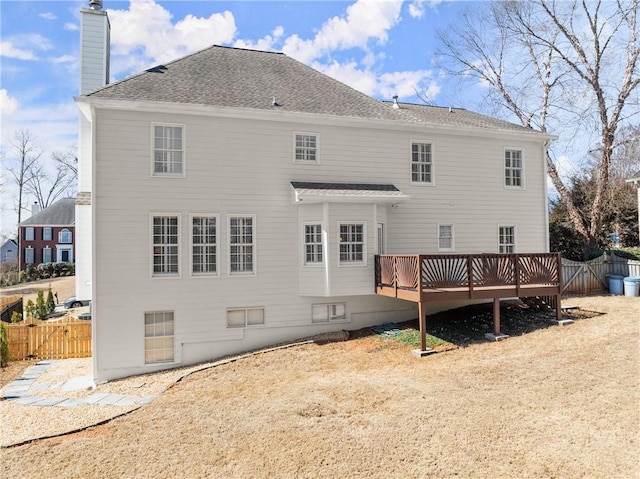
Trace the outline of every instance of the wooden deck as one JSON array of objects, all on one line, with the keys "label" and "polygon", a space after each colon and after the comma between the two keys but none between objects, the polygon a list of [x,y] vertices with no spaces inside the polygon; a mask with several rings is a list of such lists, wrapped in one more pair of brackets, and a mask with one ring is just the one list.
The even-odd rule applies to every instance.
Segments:
[{"label": "wooden deck", "polygon": [[437,301],[488,299],[494,299],[494,335],[500,335],[499,310],[499,302],[501,298],[543,297],[555,308],[557,320],[561,319],[561,300],[562,274],[561,257],[559,253],[540,253],[536,254],[482,254],[398,255],[379,255],[375,257],[375,293],[418,303],[419,307],[422,351],[426,351],[426,318],[424,307],[426,302]]}]

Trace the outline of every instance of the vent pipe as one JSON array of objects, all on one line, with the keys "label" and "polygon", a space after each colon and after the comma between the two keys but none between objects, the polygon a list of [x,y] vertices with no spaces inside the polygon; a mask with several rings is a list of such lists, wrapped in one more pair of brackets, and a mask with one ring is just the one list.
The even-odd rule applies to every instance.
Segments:
[{"label": "vent pipe", "polygon": [[391,98],[393,98],[393,108],[395,109],[399,109],[400,107],[398,103],[398,95],[395,95]]},{"label": "vent pipe", "polygon": [[101,10],[103,5],[103,1],[101,0],[89,0],[89,5],[90,9],[95,10]]}]

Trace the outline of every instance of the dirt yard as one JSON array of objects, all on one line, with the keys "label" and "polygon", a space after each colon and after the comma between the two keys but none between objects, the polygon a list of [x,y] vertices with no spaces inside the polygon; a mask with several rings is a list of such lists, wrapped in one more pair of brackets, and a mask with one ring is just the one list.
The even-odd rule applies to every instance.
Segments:
[{"label": "dirt yard", "polygon": [[45,300],[50,286],[53,293],[57,293],[59,304],[63,303],[65,299],[75,295],[75,275],[69,277],[51,278],[27,283],[23,283],[13,286],[0,288],[0,295],[5,296],[18,295],[23,297],[25,304],[30,298],[35,304],[37,297],[38,291],[42,289],[45,294]]},{"label": "dirt yard", "polygon": [[[541,328],[497,343],[477,343],[417,360],[406,345],[373,335],[324,345],[310,344],[258,355],[192,374],[149,404],[128,415],[83,432],[0,450],[0,467],[5,477],[126,478],[174,477],[179,478],[480,478],[640,478],[640,298],[602,296],[567,300],[563,303],[607,314],[577,321],[570,326]],[[60,409],[59,414],[73,414],[73,410]]]}]

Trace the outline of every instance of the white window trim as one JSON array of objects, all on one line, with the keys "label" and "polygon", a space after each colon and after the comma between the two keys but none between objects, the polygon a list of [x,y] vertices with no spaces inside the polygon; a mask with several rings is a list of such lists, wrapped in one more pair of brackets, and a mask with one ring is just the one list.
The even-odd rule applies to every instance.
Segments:
[{"label": "white window trim", "polygon": [[[25,230],[25,241],[35,241],[35,228],[33,227],[26,227]],[[31,238],[28,237],[31,236]]]},{"label": "white window trim", "polygon": [[[44,246],[46,247],[42,248],[42,257],[43,263],[49,262],[53,262],[53,251],[51,247],[49,246]],[[49,256],[49,260],[47,261],[45,258],[45,251],[48,251]]]},{"label": "white window trim", "polygon": [[[325,235],[324,226],[322,222],[316,221],[310,221],[308,222],[303,222],[301,225],[301,263],[303,267],[313,268],[324,267],[326,259],[324,240]],[[322,262],[307,262],[306,257],[306,226],[317,226],[319,225],[321,229],[321,241],[320,245],[322,257]]]},{"label": "white window trim", "polygon": [[[43,241],[53,241],[53,228],[49,227],[44,227],[42,230],[42,237]],[[48,232],[49,232],[49,239],[45,238],[45,233]]]},{"label": "white window trim", "polygon": [[501,246],[504,246],[500,242],[500,228],[513,228],[514,243],[513,244],[513,252],[508,254],[514,254],[518,252],[517,244],[518,240],[517,229],[517,224],[498,224],[497,227],[497,250],[500,255]]},{"label": "white window trim", "polygon": [[[502,177],[503,185],[504,189],[509,190],[521,190],[525,189],[525,152],[524,148],[520,147],[505,147],[503,152],[502,163]],[[520,151],[521,159],[521,185],[517,186],[511,185],[506,185],[506,178],[505,171],[506,167],[505,162],[506,151]]]},{"label": "white window trim", "polygon": [[[186,178],[187,158],[186,124],[177,123],[152,122],[150,130],[150,176],[156,178]],[[155,126],[178,127],[182,127],[182,173],[178,174],[174,173],[155,173]]]},{"label": "white window trim", "polygon": [[[150,278],[160,280],[181,278],[182,274],[182,232],[181,214],[173,212],[163,213],[159,212],[149,213],[149,272]],[[153,221],[154,217],[177,217],[178,242],[177,246],[178,266],[178,273],[154,273],[154,253],[153,249],[154,243],[154,238]]]},{"label": "white window trim", "polygon": [[[227,329],[262,328],[266,325],[266,311],[264,306],[254,306],[250,307],[232,307],[226,309],[226,325]],[[244,311],[245,316],[244,319],[244,326],[229,326],[228,319],[228,313],[232,311]],[[262,310],[262,324],[247,324],[248,310]]]},{"label": "white window trim", "polygon": [[[73,242],[73,233],[70,229],[66,228],[64,228],[58,232],[58,243],[61,244],[71,245]],[[70,236],[70,241],[62,241],[63,237],[63,234],[65,234]]]},{"label": "white window trim", "polygon": [[[228,214],[226,225],[227,230],[226,234],[227,242],[227,250],[226,254],[227,264],[227,275],[230,277],[252,277],[257,276],[257,220],[255,214]],[[253,231],[252,242],[252,253],[253,257],[252,272],[231,272],[231,252],[232,248],[231,237],[231,227],[230,222],[232,218],[252,218]]]},{"label": "white window trim", "polygon": [[[189,215],[189,264],[190,276],[194,278],[203,278],[220,277],[221,262],[220,251],[221,226],[219,214],[207,213],[193,213]],[[215,246],[216,262],[216,273],[194,273],[193,268],[193,249],[194,245],[193,240],[193,218],[203,218],[201,217],[216,218],[216,242]]]},{"label": "white window trim", "polygon": [[[173,310],[166,309],[168,310],[162,310],[144,311],[142,317],[142,329],[143,345],[142,354],[143,352],[142,360],[144,367],[155,367],[159,365],[178,364],[182,361],[178,356],[179,351],[180,353],[180,348],[177,348],[178,343],[176,340],[177,335],[176,332],[177,327],[176,312]],[[148,314],[157,314],[160,313],[173,313],[173,335],[171,336],[173,339],[173,360],[169,361],[162,361],[146,362],[146,340],[147,338],[146,333],[145,316]],[[163,337],[170,337],[168,336],[160,336]]]},{"label": "white window trim", "polygon": [[[293,163],[301,165],[316,165],[320,164],[320,134],[312,132],[294,131],[293,136]],[[314,136],[316,140],[316,157],[315,161],[301,160],[297,160],[296,155],[296,147],[297,149],[296,141],[296,137],[299,135],[310,136]]]},{"label": "white window trim", "polygon": [[[337,244],[337,253],[338,267],[358,267],[367,266],[367,253],[368,249],[367,222],[365,221],[339,221],[337,224],[337,238],[336,236]],[[353,225],[363,225],[363,260],[356,262],[342,262],[340,258],[340,225]]]},{"label": "white window trim", "polygon": [[[410,184],[413,186],[419,186],[430,187],[435,186],[436,182],[435,173],[435,146],[434,142],[430,140],[420,139],[411,139],[409,143],[409,172]],[[419,182],[413,180],[413,175],[412,146],[416,143],[425,144],[429,144],[431,147],[431,182]]]},{"label": "white window trim", "polygon": [[[348,318],[348,314],[347,307],[345,302],[340,302],[338,303],[316,303],[311,305],[311,322],[314,324],[341,323],[350,322]],[[325,307],[327,312],[327,319],[314,319],[314,308],[318,307]],[[340,317],[333,319],[331,315],[331,310],[336,306],[340,306],[344,309],[344,314]]]},{"label": "white window trim", "polygon": [[[32,246],[28,246],[24,251],[25,251],[25,264],[35,264],[35,250]],[[32,259],[30,262],[27,253],[27,251],[30,251],[32,255]]]},{"label": "white window trim", "polygon": [[[455,251],[455,225],[452,223],[439,223],[437,229],[437,236],[438,252],[451,252]],[[440,228],[443,226],[451,226],[451,248],[444,248],[440,247]]]},{"label": "white window trim", "polygon": [[70,254],[68,254],[69,259],[68,263],[73,263],[74,261],[73,245],[71,244],[66,243],[64,244],[56,244],[56,262],[63,262],[62,259],[62,255],[64,251],[66,251]]}]

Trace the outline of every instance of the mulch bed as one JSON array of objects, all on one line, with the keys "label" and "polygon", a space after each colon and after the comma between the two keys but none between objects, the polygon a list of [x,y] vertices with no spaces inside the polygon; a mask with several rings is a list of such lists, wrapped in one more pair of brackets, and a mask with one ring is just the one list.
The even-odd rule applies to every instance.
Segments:
[{"label": "mulch bed", "polygon": [[[473,344],[485,342],[484,334],[493,332],[493,303],[483,303],[441,312],[427,316],[427,333],[454,345],[458,347],[463,347]],[[530,306],[519,300],[503,300],[500,306],[500,318],[501,332],[509,336],[518,336],[555,325],[555,312],[547,308]],[[584,310],[577,308],[563,310],[563,318],[576,321],[601,315],[602,313]],[[380,331],[389,330],[390,324],[385,327],[366,328],[348,333],[350,338],[358,338],[376,334],[387,337],[393,336]],[[394,328],[402,330],[418,330],[419,326],[417,319],[394,324]]]}]

